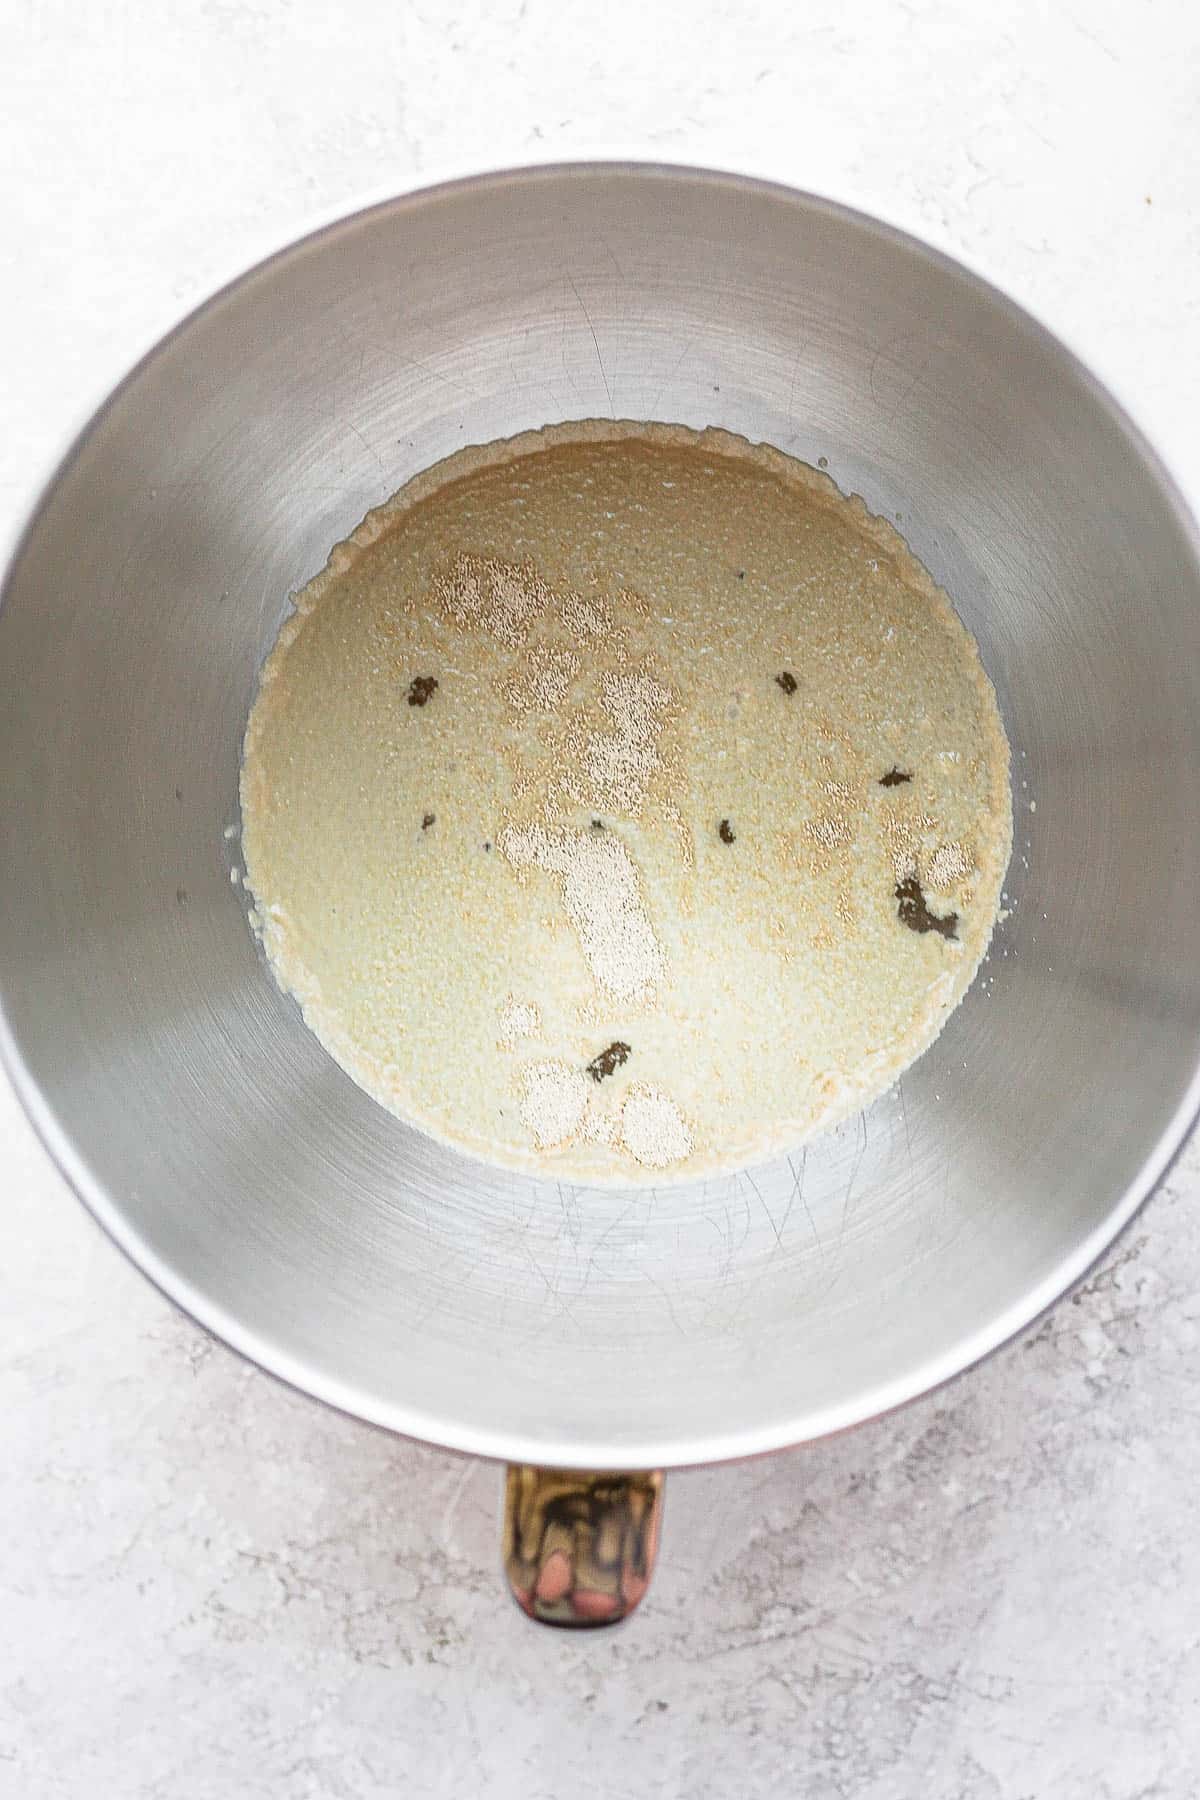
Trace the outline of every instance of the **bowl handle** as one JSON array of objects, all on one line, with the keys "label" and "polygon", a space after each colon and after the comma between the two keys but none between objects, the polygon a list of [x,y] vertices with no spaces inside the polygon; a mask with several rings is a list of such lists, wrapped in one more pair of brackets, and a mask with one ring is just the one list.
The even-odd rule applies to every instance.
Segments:
[{"label": "bowl handle", "polygon": [[508,1465],[503,1532],[504,1567],[513,1596],[529,1617],[549,1625],[592,1628],[615,1624],[634,1611],[648,1587],[655,1561],[661,1520],[663,1472],[591,1472]]}]

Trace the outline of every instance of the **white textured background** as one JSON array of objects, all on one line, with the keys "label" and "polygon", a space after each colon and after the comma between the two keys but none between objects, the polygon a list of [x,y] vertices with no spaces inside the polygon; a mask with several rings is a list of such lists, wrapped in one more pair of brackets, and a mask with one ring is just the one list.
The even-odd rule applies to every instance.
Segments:
[{"label": "white textured background", "polygon": [[[539,1634],[508,1606],[496,1571],[497,1471],[387,1438],[296,1398],[210,1342],[129,1270],[68,1194],[0,1085],[0,1794],[7,1800],[375,1800],[390,1795],[576,1800],[621,1795],[953,1800],[1191,1800],[1200,1786],[1200,1388],[1200,1157],[1194,1147],[1101,1270],[1038,1329],[946,1392],[837,1441],[753,1464],[672,1478],[663,1564],[643,1614],[619,1635]],[[1194,0],[904,0],[734,5],[733,0],[311,5],[279,0],[10,0],[0,7],[0,404],[0,532],[7,534],[68,430],[149,342],[214,284],[324,210],[453,169],[612,148],[754,169],[856,201],[964,256],[1027,303],[1115,382],[1195,495],[1200,493],[1200,24]]]}]

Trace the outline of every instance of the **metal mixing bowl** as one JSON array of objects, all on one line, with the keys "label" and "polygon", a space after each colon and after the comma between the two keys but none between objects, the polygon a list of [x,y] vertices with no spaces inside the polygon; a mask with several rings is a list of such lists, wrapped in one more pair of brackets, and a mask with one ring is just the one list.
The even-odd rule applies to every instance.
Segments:
[{"label": "metal mixing bowl", "polygon": [[[92,1211],[146,1273],[202,1323],[296,1386],[398,1431],[484,1455],[572,1467],[652,1468],[761,1452],[846,1426],[930,1388],[1008,1337],[1076,1279],[1126,1222],[1176,1151],[1197,1108],[1200,1031],[1200,569],[1196,529],[1147,443],[1075,358],[1000,293],[909,237],[822,199],[722,175],[658,167],[587,165],[498,174],[401,198],[348,218],[269,259],[194,313],[132,373],[66,456],[15,553],[0,617],[0,953],[5,1045],[15,1082],[51,1150]],[[258,666],[295,591],[369,508],[449,451],[558,420],[611,415],[726,427],[817,463],[892,519],[960,607],[998,690],[1014,752],[1016,836],[1008,916],[978,981],[935,1045],[888,1097],[806,1151],[743,1175],[650,1191],[583,1190],[488,1169],[405,1127],[367,1098],[324,1053],[265,970],[235,884],[238,752]]]}]

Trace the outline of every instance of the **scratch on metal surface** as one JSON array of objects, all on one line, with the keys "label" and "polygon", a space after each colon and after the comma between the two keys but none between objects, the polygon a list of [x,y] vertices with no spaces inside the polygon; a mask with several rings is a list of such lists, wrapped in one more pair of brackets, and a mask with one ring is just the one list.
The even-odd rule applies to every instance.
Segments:
[{"label": "scratch on metal surface", "polygon": [[781,1249],[782,1243],[781,1231],[767,1205],[763,1194],[760,1188],[748,1171],[743,1171],[743,1176],[757,1198],[760,1205],[770,1224],[776,1240],[776,1247]]},{"label": "scratch on metal surface", "polygon": [[432,366],[426,359],[407,353],[399,353],[394,358],[405,366],[419,369],[436,383],[446,383],[466,395],[470,401],[475,402],[479,397],[477,393],[449,371]]},{"label": "scratch on metal surface", "polygon": [[723,1209],[724,1230],[722,1234],[724,1248],[720,1267],[718,1273],[718,1281],[722,1284],[727,1283],[731,1277],[734,1252],[732,1216],[729,1209],[726,1205]]},{"label": "scratch on metal surface", "polygon": [[889,426],[894,425],[901,412],[906,409],[927,371],[930,359],[926,357],[922,362],[910,381],[904,389],[892,410],[886,422]]},{"label": "scratch on metal surface", "polygon": [[569,1302],[559,1294],[554,1307],[546,1309],[539,1318],[532,1320],[527,1330],[513,1340],[518,1347],[524,1349],[557,1327],[565,1320],[586,1340],[591,1335],[574,1312]]},{"label": "scratch on metal surface", "polygon": [[611,1220],[593,1246],[589,1256],[584,1275],[584,1286],[586,1286],[601,1250],[608,1239],[628,1218],[637,1204],[636,1196],[628,1201],[619,1216]]},{"label": "scratch on metal surface", "polygon": [[[535,386],[546,398],[550,409],[546,417],[553,417],[556,410],[556,404],[552,387],[540,374],[531,379],[518,373],[513,353],[510,348],[507,355],[508,367],[515,391],[520,394],[531,393]],[[533,333],[532,327],[526,327],[522,336],[522,351],[526,351]]]},{"label": "scratch on metal surface", "polygon": [[[584,403],[566,355],[568,332],[568,319],[564,292],[562,304],[560,343],[560,364],[573,393],[576,405],[583,411]],[[569,278],[564,275],[564,285]]]},{"label": "scratch on metal surface", "polygon": [[579,1321],[573,1313],[569,1302],[550,1278],[524,1239],[521,1239],[521,1247],[528,1261],[541,1277],[546,1286],[547,1290],[557,1309],[554,1316],[566,1316],[577,1329],[582,1330]]},{"label": "scratch on metal surface", "polygon": [[1104,55],[1114,63],[1119,63],[1119,58],[1116,52],[1097,33],[1090,29],[1073,13],[1068,13],[1067,17],[1080,35],[1095,46]]},{"label": "scratch on metal surface", "polygon": [[882,411],[882,405],[876,384],[876,371],[880,360],[884,353],[884,347],[881,343],[876,348],[873,354],[868,374],[868,389],[874,403],[878,409]]},{"label": "scratch on metal surface", "polygon": [[866,1153],[868,1137],[867,1124],[865,1111],[860,1111],[858,1117],[861,1130],[861,1138],[847,1184],[843,1202],[840,1230],[840,1235],[844,1235],[847,1228],[854,1188]]},{"label": "scratch on metal surface", "polygon": [[567,279],[586,321],[591,334],[600,371],[604,384],[608,401],[610,416],[616,417],[612,393],[594,325],[587,307],[582,298],[574,278],[568,272]]},{"label": "scratch on metal surface", "polygon": [[606,235],[601,234],[599,240],[611,261],[619,279],[624,282],[626,278],[625,273]]},{"label": "scratch on metal surface", "polygon": [[[794,405],[798,371],[802,357],[807,347],[807,338],[796,346],[791,367],[787,408],[789,424],[795,425]],[[793,444],[800,432],[793,430],[787,441],[788,445]]]},{"label": "scratch on metal surface", "polygon": [[[742,1234],[737,1246],[737,1251],[743,1249],[749,1237],[751,1226],[751,1209],[749,1200],[745,1193],[740,1194],[743,1213],[742,1222]],[[735,1180],[735,1191],[739,1191]]]},{"label": "scratch on metal surface", "polygon": [[520,1247],[529,1264],[541,1278],[552,1298],[559,1299],[558,1293],[542,1265],[527,1243],[522,1239]]},{"label": "scratch on metal surface", "polygon": [[387,470],[378,451],[368,440],[359,428],[347,419],[347,429],[355,436],[365,449],[375,460],[382,474],[387,477]]},{"label": "scratch on metal surface", "polygon": [[657,418],[659,402],[668,383],[673,382],[682,365],[694,347],[695,339],[688,339],[668,374],[661,379],[652,401],[646,409],[647,415],[652,420]]},{"label": "scratch on metal surface", "polygon": [[909,1167],[912,1173],[912,1145],[903,1082],[903,1077],[897,1082],[897,1091],[900,1102]]},{"label": "scratch on metal surface", "polygon": [[566,1190],[561,1182],[556,1184],[561,1217],[560,1234],[566,1236],[573,1248],[578,1248],[581,1231],[581,1220],[578,1204],[577,1190],[571,1188]]},{"label": "scratch on metal surface", "polygon": [[[518,1235],[528,1232],[531,1226],[537,1210],[537,1203],[536,1192],[531,1186],[528,1210],[523,1218],[517,1218],[515,1206],[513,1212],[513,1224]],[[515,1203],[520,1190],[514,1187],[513,1198]]]},{"label": "scratch on metal surface", "polygon": [[[443,1281],[440,1285],[436,1283],[431,1284],[429,1301],[415,1313],[408,1322],[409,1329],[413,1335],[419,1335],[432,1318],[442,1310],[449,1290],[448,1284]],[[465,1286],[468,1279],[480,1265],[479,1259],[472,1259],[457,1274],[457,1283],[459,1287]]]},{"label": "scratch on metal surface", "polygon": [[688,1335],[680,1321],[668,1291],[662,1282],[646,1271],[645,1278],[661,1295],[665,1303],[673,1324],[680,1337],[685,1339]]},{"label": "scratch on metal surface", "polygon": [[[912,334],[902,333],[885,345],[878,346],[872,358],[868,378],[868,388],[876,407],[882,414],[886,409],[877,384],[877,370],[880,360],[886,357],[895,367],[900,368],[899,346],[906,346],[914,341]],[[930,358],[927,354],[917,369],[903,386],[885,418],[886,425],[893,426],[901,412],[906,408],[929,367]]]},{"label": "scratch on metal surface", "polygon": [[808,1221],[813,1237],[818,1249],[822,1248],[821,1240],[816,1228],[812,1213],[805,1196],[804,1189],[807,1169],[808,1146],[801,1148],[801,1162],[798,1170],[794,1158],[790,1156],[786,1159],[792,1176],[792,1188],[790,1192],[781,1230],[786,1229],[794,1205],[798,1200]]}]

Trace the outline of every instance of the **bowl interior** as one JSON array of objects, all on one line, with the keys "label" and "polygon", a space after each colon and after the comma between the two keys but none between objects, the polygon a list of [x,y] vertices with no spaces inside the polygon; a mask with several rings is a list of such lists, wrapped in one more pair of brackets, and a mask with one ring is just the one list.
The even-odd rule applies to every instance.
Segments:
[{"label": "bowl interior", "polygon": [[[950,1374],[1031,1317],[1101,1250],[1176,1149],[1195,1102],[1199,1024],[1200,577],[1193,531],[1148,452],[1090,377],[1017,309],[955,266],[875,222],[801,195],[698,172],[594,166],[493,177],[413,196],[348,219],[267,262],[197,312],[130,377],[67,458],[17,554],[0,615],[0,977],[12,1065],[38,1124],[90,1206],[152,1276],[202,1320],[284,1377],[376,1421],[462,1448],[541,1461],[605,1465],[687,1462],[767,1448],[851,1423]],[[257,668],[295,591],[369,508],[451,449],[559,420],[608,415],[723,426],[815,462],[892,519],[958,604],[998,689],[1014,752],[1016,839],[1006,918],[979,979],[932,1050],[872,1109],[796,1156],[718,1181],[620,1192],[554,1185],[488,1169],[410,1131],[373,1104],[331,1063],[271,981],[247,929],[235,839],[238,755]]]}]

